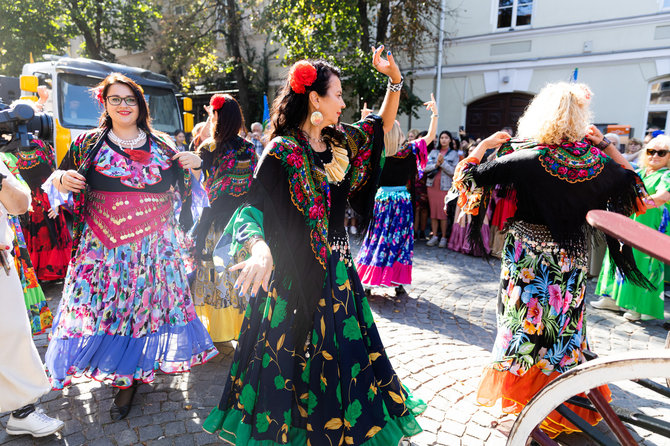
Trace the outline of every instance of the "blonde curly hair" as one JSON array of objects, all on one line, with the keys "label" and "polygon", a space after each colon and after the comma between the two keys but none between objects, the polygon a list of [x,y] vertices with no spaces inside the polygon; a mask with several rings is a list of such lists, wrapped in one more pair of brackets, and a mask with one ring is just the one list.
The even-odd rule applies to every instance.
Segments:
[{"label": "blonde curly hair", "polygon": [[533,99],[518,122],[518,137],[534,140],[542,144],[558,144],[564,141],[579,141],[585,137],[589,125],[592,121],[592,113],[589,107],[592,93],[586,84],[578,83],[557,82],[546,85]]},{"label": "blonde curly hair", "polygon": [[[666,150],[670,150],[670,136],[666,135],[659,135],[654,138],[647,143],[638,158],[638,162],[640,166],[646,168],[649,164],[649,157],[646,153],[646,149]],[[669,156],[665,167],[670,169],[670,158]]]}]

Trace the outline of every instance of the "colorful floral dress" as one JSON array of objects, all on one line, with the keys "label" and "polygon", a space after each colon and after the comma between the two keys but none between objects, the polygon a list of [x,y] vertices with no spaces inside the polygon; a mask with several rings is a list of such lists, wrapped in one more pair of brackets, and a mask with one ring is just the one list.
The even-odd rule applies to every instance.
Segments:
[{"label": "colorful floral dress", "polygon": [[[189,213],[191,200],[196,194],[195,188],[191,197],[190,176],[171,160],[175,153],[166,136],[151,135],[144,147],[126,152],[109,141],[105,131],[97,130],[84,135],[74,142],[61,164],[61,169],[77,169],[87,177],[87,193],[70,194],[69,201],[74,207],[75,249],[65,282],[61,301],[55,319],[45,360],[53,389],[60,389],[69,384],[72,376],[85,375],[117,387],[129,387],[134,381],[152,382],[155,370],[172,373],[189,371],[192,366],[206,362],[217,353],[205,328],[197,317],[189,290],[184,263],[186,252],[182,233],[176,223],[173,189],[178,189],[184,205],[180,214]],[[56,204],[60,198],[48,180],[45,186]]]},{"label": "colorful floral dress", "polygon": [[[637,266],[653,285],[653,289],[646,289],[624,281],[616,267],[606,255],[600,274],[595,294],[613,298],[620,307],[631,310],[663,320],[664,316],[664,288],[665,266],[662,262],[633,248],[633,253]],[[670,203],[666,203],[660,207],[647,209],[645,213],[630,218],[666,234],[670,234],[669,224],[670,216]],[[670,170],[665,167],[648,174],[644,168],[637,171],[642,179],[649,194],[670,190]]]},{"label": "colorful floral dress", "polygon": [[195,256],[197,265],[195,280],[191,288],[197,313],[215,343],[237,339],[241,327],[247,300],[233,288],[239,272],[230,272],[227,265],[215,266],[213,253],[227,223],[235,210],[245,201],[257,162],[254,144],[236,136],[232,141],[226,142],[222,148],[217,150],[217,146],[214,140],[205,141],[199,148],[205,167],[204,173],[206,177],[204,185],[208,193],[210,207],[205,209],[195,228],[196,236]]},{"label": "colorful floral dress", "polygon": [[[33,335],[41,334],[51,328],[53,318],[34,268],[31,255],[27,246],[22,225],[22,216],[8,216],[8,222],[14,233],[13,247],[14,253],[14,261],[23,290],[24,299]],[[17,164],[17,157],[12,153],[0,153],[0,158],[17,180],[26,187],[29,187],[19,172]],[[34,194],[32,194],[31,210],[35,205]]]},{"label": "colorful floral dress", "polygon": [[[516,193],[517,207],[503,248],[500,285],[498,295],[498,331],[493,350],[491,364],[485,368],[477,395],[479,404],[493,406],[498,399],[502,399],[502,410],[507,413],[518,413],[539,390],[556,377],[585,361],[583,350],[588,348],[584,307],[587,272],[587,238],[586,213],[592,209],[607,209],[626,214],[638,208],[643,189],[634,173],[618,165],[585,141],[546,146],[527,141],[503,144],[498,158],[482,164],[475,158],[469,157],[460,162],[456,171],[450,198],[458,197],[458,206],[473,217],[471,236],[479,234],[484,211],[480,204],[487,203],[493,186],[499,185]],[[575,427],[555,411],[541,425],[552,438],[562,432],[577,431]],[[587,410],[568,405],[592,425],[600,418]],[[639,272],[629,268],[626,275],[633,280],[640,279]],[[610,391],[604,385],[601,390],[608,399]]]},{"label": "colorful floral dress", "polygon": [[371,206],[376,188],[373,173],[381,158],[381,121],[373,117],[344,130],[350,163],[346,178],[338,184],[329,184],[322,166],[328,162],[328,154],[316,154],[300,134],[277,138],[270,143],[252,185],[249,205],[239,209],[225,231],[234,246],[262,233],[273,254],[274,270],[268,292],[259,291],[249,302],[230,374],[219,406],[212,410],[203,427],[208,432],[218,432],[222,439],[236,445],[319,445],[342,444],[378,446],[397,445],[400,438],[421,432],[415,417],[426,405],[413,398],[397,377],[384,350],[363,289],[353,264],[343,223],[347,195],[357,213],[369,215],[358,207],[356,194],[365,192],[363,201]]},{"label": "colorful floral dress", "polygon": [[57,280],[65,277],[71,254],[72,246],[72,238],[67,226],[64,214],[61,213],[54,218],[49,218],[48,211],[51,207],[46,193],[40,187],[56,168],[56,161],[53,149],[39,140],[33,140],[38,147],[31,151],[20,151],[16,154],[18,171],[30,188],[32,197],[31,210],[20,218],[28,250],[39,281]]},{"label": "colorful floral dress", "polygon": [[406,185],[415,174],[420,179],[426,166],[427,155],[425,142],[422,138],[408,143],[395,155],[386,159],[382,173],[380,185],[375,197],[374,217],[366,233],[360,250],[355,260],[356,267],[362,283],[367,286],[394,286],[411,284],[412,276],[412,261],[414,242],[413,232],[414,214],[411,197]]}]

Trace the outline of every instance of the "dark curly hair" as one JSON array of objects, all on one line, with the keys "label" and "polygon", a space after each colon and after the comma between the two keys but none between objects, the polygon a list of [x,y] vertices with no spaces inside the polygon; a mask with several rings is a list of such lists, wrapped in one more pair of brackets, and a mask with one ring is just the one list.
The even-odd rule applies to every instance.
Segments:
[{"label": "dark curly hair", "polygon": [[[340,72],[338,68],[323,60],[308,60],[317,69],[317,75],[316,79],[311,86],[305,86],[306,92],[301,94],[295,93],[291,88],[288,76],[281,91],[274,101],[272,106],[271,119],[272,130],[271,137],[286,136],[299,131],[302,124],[308,119],[309,101],[309,92],[314,91],[320,96],[326,96],[332,75],[340,79]],[[322,134],[338,140],[340,139],[339,133],[333,127],[327,127],[323,129]]]},{"label": "dark curly hair", "polygon": [[[149,109],[142,89],[135,81],[120,73],[116,72],[110,74],[92,90],[96,93],[100,88],[105,106],[109,88],[114,84],[123,84],[130,88],[137,102],[139,114],[137,120],[137,126],[146,132],[150,133],[154,132],[151,126],[151,121]],[[99,128],[112,128],[112,123],[111,118],[108,113],[106,106],[98,122]]]}]

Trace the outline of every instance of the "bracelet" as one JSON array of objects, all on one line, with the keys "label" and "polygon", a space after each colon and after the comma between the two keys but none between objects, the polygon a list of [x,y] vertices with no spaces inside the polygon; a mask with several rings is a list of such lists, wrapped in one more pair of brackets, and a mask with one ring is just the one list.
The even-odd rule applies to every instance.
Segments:
[{"label": "bracelet", "polygon": [[64,172],[60,175],[59,180],[60,185],[63,185],[63,178],[65,174],[65,172]]},{"label": "bracelet", "polygon": [[392,83],[390,78],[388,79],[387,88],[389,91],[393,92],[397,92],[401,91],[404,82],[404,78],[401,74],[401,78],[400,82],[396,83]]},{"label": "bracelet", "polygon": [[191,170],[198,171],[202,169],[202,164],[203,164],[201,161],[201,165],[199,167],[195,168],[191,168]]},{"label": "bracelet", "polygon": [[613,143],[605,137],[604,137],[602,141],[595,145],[597,148],[603,151],[611,144]]},{"label": "bracelet", "polygon": [[259,235],[254,235],[247,239],[244,243],[244,248],[250,253],[251,253],[252,247],[257,243],[265,240]]},{"label": "bracelet", "polygon": [[1,192],[4,180],[4,179],[8,178],[6,177],[8,176],[1,173],[0,174],[0,190]]},{"label": "bracelet", "polygon": [[431,117],[432,118],[437,118],[440,116],[436,114],[432,114]]}]

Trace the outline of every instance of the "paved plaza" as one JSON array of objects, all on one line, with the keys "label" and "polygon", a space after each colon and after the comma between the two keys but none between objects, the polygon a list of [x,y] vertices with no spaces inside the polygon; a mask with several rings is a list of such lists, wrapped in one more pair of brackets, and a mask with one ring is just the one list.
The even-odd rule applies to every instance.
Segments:
[{"label": "paved plaza", "polygon": [[[420,242],[415,251],[414,284],[407,288],[410,298],[383,297],[384,289],[375,289],[370,303],[391,361],[404,384],[428,403],[428,410],[418,419],[425,431],[411,439],[416,446],[505,445],[505,438],[490,425],[499,415],[496,408],[481,408],[474,403],[474,394],[482,367],[487,363],[495,335],[495,312],[499,262],[494,260],[490,262],[438,248],[427,248]],[[66,421],[60,439],[54,436],[43,439],[7,436],[4,429],[0,429],[0,445],[23,445],[186,445],[225,444],[202,430],[201,424],[211,408],[218,403],[234,350],[230,343],[217,344],[221,353],[208,364],[194,368],[192,373],[184,375],[158,375],[154,384],[141,386],[128,419],[113,423],[108,414],[114,391],[109,387],[87,379],[75,380],[76,384],[61,392],[51,392],[41,401],[47,413]],[[589,306],[587,310],[589,335],[593,350],[603,357],[619,352],[663,348],[667,332],[660,322],[627,323],[618,313],[594,309]],[[643,411],[670,421],[670,404],[661,397],[630,382],[611,384],[616,405]],[[634,434],[642,445],[667,445],[669,440],[640,429]],[[60,295],[61,284],[45,286],[50,307],[55,311]],[[579,434],[559,439],[567,445],[589,445],[589,441]],[[47,340],[44,334],[36,340],[41,355],[45,352]],[[593,301],[594,282],[589,282],[588,300]],[[0,419],[4,428],[6,415]]]}]

